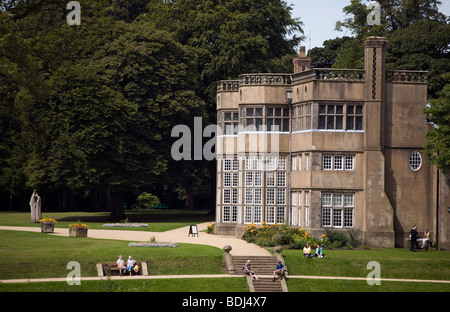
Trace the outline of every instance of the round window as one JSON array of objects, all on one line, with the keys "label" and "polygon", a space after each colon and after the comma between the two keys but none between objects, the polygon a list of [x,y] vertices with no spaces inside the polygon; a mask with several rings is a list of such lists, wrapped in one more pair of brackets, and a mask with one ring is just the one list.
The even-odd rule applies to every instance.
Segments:
[{"label": "round window", "polygon": [[419,152],[415,151],[414,151],[410,154],[409,161],[409,165],[410,169],[414,171],[418,171],[420,169],[422,162],[422,158]]}]

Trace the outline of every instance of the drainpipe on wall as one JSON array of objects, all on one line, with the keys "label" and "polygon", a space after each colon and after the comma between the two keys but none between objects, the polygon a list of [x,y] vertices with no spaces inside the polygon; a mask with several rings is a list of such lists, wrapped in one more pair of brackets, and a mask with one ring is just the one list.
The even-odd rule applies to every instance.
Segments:
[{"label": "drainpipe on wall", "polygon": [[436,181],[437,185],[436,194],[436,251],[439,251],[439,195],[440,191],[439,186],[439,170],[437,167],[437,177]]}]

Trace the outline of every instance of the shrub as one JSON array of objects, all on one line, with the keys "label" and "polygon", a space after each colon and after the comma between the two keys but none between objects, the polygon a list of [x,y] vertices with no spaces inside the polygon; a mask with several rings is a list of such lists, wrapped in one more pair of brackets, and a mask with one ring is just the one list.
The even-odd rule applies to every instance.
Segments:
[{"label": "shrub", "polygon": [[293,249],[301,249],[306,245],[304,244],[308,243],[308,238],[295,234],[294,236],[293,234],[292,242],[291,240],[290,247]]},{"label": "shrub", "polygon": [[358,230],[347,230],[347,236],[343,233],[339,232],[335,232],[330,229],[326,229],[326,235],[330,244],[330,247],[335,248],[340,248],[344,247],[347,249],[352,249],[360,245],[360,231]]},{"label": "shrub", "polygon": [[159,198],[155,195],[146,192],[142,192],[137,198],[137,202],[136,209],[148,210],[149,209],[156,205],[160,204],[160,202]]},{"label": "shrub", "polygon": [[318,243],[322,244],[326,243],[326,237],[323,236],[321,240],[318,240],[309,234],[311,233],[300,228],[290,227],[284,224],[267,224],[263,223],[260,225],[251,224],[246,227],[242,238],[250,243],[255,243],[263,247],[273,247],[279,245],[287,245],[291,248],[298,249],[302,249],[307,242],[312,247],[316,247]]},{"label": "shrub", "polygon": [[354,230],[352,230],[348,229],[347,231],[349,239],[349,242],[348,242],[352,247],[356,247],[360,246],[361,242],[360,239],[361,234],[359,230],[358,229]]}]

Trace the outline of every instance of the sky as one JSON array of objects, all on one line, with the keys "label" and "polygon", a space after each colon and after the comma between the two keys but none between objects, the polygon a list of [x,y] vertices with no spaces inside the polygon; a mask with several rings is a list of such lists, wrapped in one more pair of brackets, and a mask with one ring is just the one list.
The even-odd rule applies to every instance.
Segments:
[{"label": "sky", "polygon": [[[307,50],[317,47],[321,47],[324,41],[329,39],[333,39],[337,37],[352,36],[351,32],[349,30],[345,29],[341,32],[333,30],[337,21],[342,21],[346,17],[342,10],[346,6],[350,4],[351,0],[286,0],[287,4],[292,4],[293,8],[292,13],[293,17],[299,17],[303,23],[304,36],[307,38],[300,44],[306,47]],[[440,11],[448,16],[450,15],[450,0],[441,0]]]}]

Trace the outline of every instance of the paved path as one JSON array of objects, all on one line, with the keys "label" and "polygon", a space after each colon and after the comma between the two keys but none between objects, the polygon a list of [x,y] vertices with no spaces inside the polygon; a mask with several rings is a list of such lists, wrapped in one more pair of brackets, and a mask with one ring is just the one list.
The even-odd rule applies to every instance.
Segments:
[{"label": "paved path", "polygon": [[[156,241],[167,242],[187,243],[214,246],[222,249],[226,244],[232,246],[231,254],[235,256],[267,256],[271,254],[265,249],[255,244],[251,244],[241,239],[230,236],[222,236],[209,234],[201,231],[206,229],[211,222],[197,224],[199,233],[198,236],[189,236],[189,226],[184,227],[164,232],[135,231],[123,230],[99,229],[88,229],[88,237],[100,239],[110,239],[125,240],[131,242],[149,241],[154,236]],[[40,227],[26,227],[4,226],[0,226],[0,230],[13,230],[39,232],[41,231]],[[55,228],[55,233],[46,235],[53,235],[68,236],[68,228]]]}]

